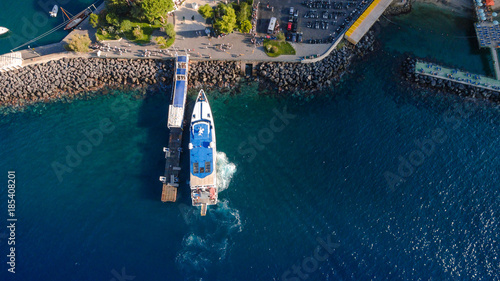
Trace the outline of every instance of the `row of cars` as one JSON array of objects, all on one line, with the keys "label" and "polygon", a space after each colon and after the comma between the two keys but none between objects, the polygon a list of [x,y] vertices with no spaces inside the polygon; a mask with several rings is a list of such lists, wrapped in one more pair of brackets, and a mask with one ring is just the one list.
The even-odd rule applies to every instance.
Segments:
[{"label": "row of cars", "polygon": [[297,32],[291,33],[290,32],[287,34],[287,38],[286,38],[288,41],[300,43],[303,42],[303,34],[302,32],[296,33]]},{"label": "row of cars", "polygon": [[313,18],[319,19],[321,14],[321,18],[326,19],[333,19],[331,18],[337,19],[338,16],[345,16],[346,14],[346,12],[342,11],[333,12],[329,13],[328,11],[319,12],[316,10],[309,10],[304,16],[304,18],[308,18],[315,19]]},{"label": "row of cars", "polygon": [[309,28],[318,29],[329,29],[329,23],[326,21],[315,21],[314,23],[310,21],[308,21],[306,26]]},{"label": "row of cars", "polygon": [[358,2],[356,1],[336,2],[331,3],[330,1],[304,1],[302,4],[307,7],[311,9],[340,9],[349,8],[350,5],[354,5]]},{"label": "row of cars", "polygon": [[296,9],[295,12],[293,7],[291,7],[290,10],[290,14],[288,22],[286,26],[287,26],[287,31],[296,32],[297,32],[298,26],[298,12]]}]

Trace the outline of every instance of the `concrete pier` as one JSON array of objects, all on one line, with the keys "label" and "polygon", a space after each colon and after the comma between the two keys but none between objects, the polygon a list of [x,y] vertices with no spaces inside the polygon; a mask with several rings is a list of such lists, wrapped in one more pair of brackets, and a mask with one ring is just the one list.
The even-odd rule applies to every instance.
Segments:
[{"label": "concrete pier", "polygon": [[357,44],[366,33],[378,19],[392,2],[394,0],[374,0],[370,5],[352,25],[345,34],[345,38],[350,42],[355,45]]},{"label": "concrete pier", "polygon": [[415,73],[428,76],[451,81],[475,87],[500,92],[500,80],[489,77],[482,75],[474,74],[456,69],[448,68],[434,64],[421,61],[418,61],[415,65]]},{"label": "concrete pier", "polygon": [[496,48],[492,47],[490,49],[492,55],[494,68],[495,69],[496,79],[499,80],[500,80],[500,69],[498,55]]},{"label": "concrete pier", "polygon": [[177,190],[179,180],[180,166],[180,158],[182,150],[181,146],[182,142],[183,126],[187,89],[189,66],[189,57],[186,55],[176,57],[173,89],[171,103],[169,106],[169,113],[167,125],[170,130],[169,142],[169,146],[164,149],[166,161],[164,176],[160,177],[160,181],[163,183],[162,194],[161,198],[162,202],[176,202]]}]

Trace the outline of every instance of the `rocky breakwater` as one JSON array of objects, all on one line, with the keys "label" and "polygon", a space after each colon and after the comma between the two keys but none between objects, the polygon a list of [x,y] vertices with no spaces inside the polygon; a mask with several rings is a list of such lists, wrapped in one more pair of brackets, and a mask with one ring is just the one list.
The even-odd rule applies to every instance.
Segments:
[{"label": "rocky breakwater", "polygon": [[490,100],[496,102],[500,102],[500,94],[499,92],[460,83],[452,80],[442,79],[417,73],[415,71],[415,65],[417,61],[415,58],[407,57],[402,66],[402,74],[404,79],[408,82],[421,88],[428,88],[436,90],[439,92],[451,93],[463,97],[480,98]]},{"label": "rocky breakwater", "polygon": [[411,12],[412,6],[412,0],[405,0],[399,1],[401,0],[396,0],[384,11],[383,15],[388,16],[393,16],[397,15],[404,14]]},{"label": "rocky breakwater", "polygon": [[229,62],[213,61],[190,61],[189,78],[189,85],[194,88],[205,87],[227,87],[235,85],[241,79],[241,74],[240,63],[228,61]]},{"label": "rocky breakwater", "polygon": [[343,46],[338,49],[331,52],[329,56],[318,62],[312,63],[293,63],[273,62],[263,63],[258,66],[257,73],[266,80],[277,86],[279,91],[289,91],[300,90],[315,91],[331,85],[339,81],[340,77],[347,72],[348,68],[355,57],[360,57],[373,50],[374,35],[371,31],[364,36],[364,38],[355,46],[344,40]]},{"label": "rocky breakwater", "polygon": [[145,87],[162,82],[170,84],[172,80],[173,61],[145,59],[138,60],[116,59],[82,58],[71,59],[65,58],[59,60],[28,66],[18,70],[0,73],[0,105],[23,105],[39,101],[45,101],[72,96],[82,92],[94,91],[106,86],[114,88],[133,86]]}]

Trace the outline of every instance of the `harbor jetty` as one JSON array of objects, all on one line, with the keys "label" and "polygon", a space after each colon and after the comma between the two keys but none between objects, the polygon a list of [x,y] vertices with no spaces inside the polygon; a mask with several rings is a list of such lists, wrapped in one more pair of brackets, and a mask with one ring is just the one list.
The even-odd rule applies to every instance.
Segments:
[{"label": "harbor jetty", "polygon": [[448,68],[443,66],[438,65],[421,61],[416,61],[414,71],[418,74],[437,78],[467,85],[493,91],[500,91],[500,81],[483,75],[473,74],[457,69]]},{"label": "harbor jetty", "polygon": [[177,195],[177,188],[179,185],[180,162],[183,126],[184,122],[185,105],[186,101],[188,84],[189,62],[189,57],[186,55],[181,55],[176,57],[172,96],[171,97],[171,104],[169,105],[167,125],[170,131],[169,142],[169,146],[163,148],[166,160],[164,176],[160,176],[160,181],[163,183],[161,199],[162,202],[175,202]]},{"label": "harbor jetty", "polygon": [[[476,98],[488,100],[495,102],[500,102],[500,92],[496,89],[490,88],[493,86],[498,87],[497,84],[487,87],[483,85],[477,85],[474,83],[489,83],[485,81],[497,80],[483,76],[473,77],[477,74],[471,74],[465,71],[461,71],[457,69],[444,68],[435,64],[421,62],[414,58],[408,57],[403,64],[402,71],[405,80],[420,87],[433,89],[442,92],[455,94],[462,97]],[[447,72],[452,72],[453,78],[449,78],[444,73]],[[421,70],[423,66],[427,70],[423,72]],[[429,73],[430,70],[433,74]]]}]

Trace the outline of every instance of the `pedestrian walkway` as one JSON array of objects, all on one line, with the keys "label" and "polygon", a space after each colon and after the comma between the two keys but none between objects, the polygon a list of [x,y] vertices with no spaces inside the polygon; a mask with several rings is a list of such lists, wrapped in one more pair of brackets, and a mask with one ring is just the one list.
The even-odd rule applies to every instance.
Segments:
[{"label": "pedestrian walkway", "polygon": [[433,64],[419,61],[415,65],[415,73],[451,81],[471,86],[490,90],[495,91],[500,91],[500,81],[493,78],[487,77],[482,75],[474,74],[455,69],[448,68]]}]

